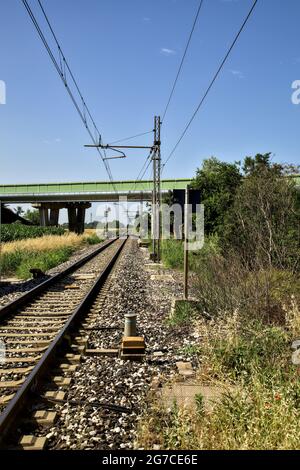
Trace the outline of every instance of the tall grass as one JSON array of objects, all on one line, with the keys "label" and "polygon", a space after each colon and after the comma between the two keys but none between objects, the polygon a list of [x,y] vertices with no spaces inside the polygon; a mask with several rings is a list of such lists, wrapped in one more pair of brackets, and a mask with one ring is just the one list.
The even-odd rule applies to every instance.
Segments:
[{"label": "tall grass", "polygon": [[31,276],[30,271],[31,268],[39,268],[44,272],[68,260],[72,254],[79,248],[87,244],[95,244],[101,241],[98,237],[94,236],[77,235],[73,233],[69,233],[61,236],[57,235],[46,235],[39,238],[20,240],[2,244],[0,260],[0,267],[2,275],[10,276],[15,275],[22,279],[26,279]]},{"label": "tall grass", "polygon": [[167,267],[174,269],[183,269],[183,257],[184,253],[183,248],[183,242],[180,240],[168,239],[170,240],[162,240],[162,260]]},{"label": "tall grass", "polygon": [[[173,269],[183,270],[184,249],[184,245],[182,240],[170,239],[168,240],[162,240],[162,260],[166,266]],[[218,237],[215,235],[206,238],[203,248],[201,250],[193,251],[189,251],[189,268],[194,272],[200,264],[202,260],[207,258],[208,255],[214,255],[220,252],[218,244]]]},{"label": "tall grass", "polygon": [[220,316],[208,323],[203,320],[198,323],[198,331],[201,335],[199,346],[199,355],[201,362],[198,378],[200,382],[223,391],[227,389],[209,408],[203,406],[203,396],[195,396],[195,406],[191,408],[175,405],[168,411],[155,399],[140,424],[138,436],[138,445],[147,448],[152,448],[153,444],[159,444],[164,449],[300,449],[300,385],[298,368],[291,363],[291,341],[300,334],[299,308],[294,299],[286,312],[286,324],[282,326],[266,325],[256,319],[251,319],[237,311],[230,315]]},{"label": "tall grass", "polygon": [[74,233],[68,233],[61,236],[57,235],[47,235],[37,238],[20,240],[4,243],[2,245],[2,254],[11,253],[18,251],[22,252],[23,251],[39,252],[68,247],[76,249],[78,247],[84,242],[85,236],[83,235],[78,236]]}]

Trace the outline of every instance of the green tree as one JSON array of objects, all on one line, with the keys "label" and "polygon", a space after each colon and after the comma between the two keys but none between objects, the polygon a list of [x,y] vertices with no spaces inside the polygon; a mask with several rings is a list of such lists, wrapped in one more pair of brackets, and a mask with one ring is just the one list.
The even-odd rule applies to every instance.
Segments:
[{"label": "green tree", "polygon": [[23,216],[21,215],[24,214],[24,210],[23,210],[22,206],[17,206],[16,210],[16,214],[19,216]]},{"label": "green tree", "polygon": [[25,214],[24,213],[24,218],[28,220],[34,224],[35,225],[40,225],[40,220],[39,211],[35,209],[36,210],[27,210]]},{"label": "green tree", "polygon": [[244,162],[245,176],[241,185],[236,194],[234,203],[227,215],[225,231],[223,235],[223,246],[225,250],[234,252],[246,264],[251,268],[259,269],[272,268],[289,269],[296,272],[299,268],[300,214],[299,193],[296,189],[293,179],[286,177],[283,166],[271,163],[269,154],[255,156],[254,158],[247,157]]},{"label": "green tree", "polygon": [[209,235],[215,233],[219,234],[223,232],[225,216],[232,205],[234,201],[234,197],[241,183],[242,179],[239,163],[230,163],[222,162],[214,157],[212,157],[203,161],[202,167],[197,169],[196,175],[191,185],[192,188],[200,190],[201,198],[201,203],[204,204],[205,214],[205,233]]}]

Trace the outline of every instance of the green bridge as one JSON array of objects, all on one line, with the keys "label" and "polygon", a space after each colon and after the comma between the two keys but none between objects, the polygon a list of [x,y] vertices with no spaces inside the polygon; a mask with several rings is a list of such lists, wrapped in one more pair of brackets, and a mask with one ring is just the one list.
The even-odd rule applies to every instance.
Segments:
[{"label": "green bridge", "polygon": [[[10,184],[0,185],[0,200],[4,203],[32,203],[55,202],[69,202],[73,201],[80,202],[85,202],[104,201],[109,202],[118,200],[120,196],[125,196],[130,200],[151,200],[151,196],[153,184],[153,180],[143,180],[136,183],[133,179],[132,181],[115,181],[113,186],[111,182],[99,181],[101,182],[81,182],[59,183],[27,184]],[[176,189],[185,189],[192,179],[184,178],[186,179],[166,179],[161,181],[161,191],[165,192]]]},{"label": "green bridge", "polygon": [[[103,202],[130,201],[150,201],[152,197],[153,180],[149,180],[133,181],[114,181],[114,183],[102,181],[98,182],[43,183],[44,184],[18,184],[0,185],[0,202],[9,204],[24,203],[29,203],[40,211],[40,226],[57,226],[59,222],[59,217],[60,209],[67,208],[68,214],[69,230],[78,233],[83,233],[84,227],[86,209],[90,207],[92,202],[103,201]],[[166,179],[161,181],[161,189],[162,193],[178,189],[185,189],[192,179]]]},{"label": "green bridge", "polygon": [[[40,216],[40,223],[43,227],[49,225],[54,226],[58,225],[60,209],[66,208],[68,211],[69,229],[77,233],[84,232],[85,210],[90,207],[92,202],[102,201],[107,202],[124,201],[125,197],[129,201],[150,201],[152,196],[153,180],[133,181],[115,181],[114,183],[102,181],[98,182],[43,183],[44,184],[10,184],[0,185],[0,202],[9,204],[12,203],[30,203],[39,210]],[[183,178],[181,179],[165,179],[161,181],[161,189],[162,193],[175,190],[184,190],[191,182],[191,178]],[[291,177],[295,180],[296,184],[300,189],[300,176],[296,175]]]}]

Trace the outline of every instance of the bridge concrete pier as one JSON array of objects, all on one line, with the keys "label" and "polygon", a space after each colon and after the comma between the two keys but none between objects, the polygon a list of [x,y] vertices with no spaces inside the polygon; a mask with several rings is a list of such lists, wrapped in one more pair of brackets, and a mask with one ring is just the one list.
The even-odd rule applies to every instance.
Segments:
[{"label": "bridge concrete pier", "polygon": [[52,202],[50,203],[43,203],[33,204],[33,207],[39,210],[40,216],[40,225],[45,227],[48,226],[58,226],[59,216],[59,212],[61,208],[66,208],[68,212],[68,218],[69,230],[78,234],[82,234],[84,231],[85,213],[87,208],[91,207],[91,202],[68,202],[64,203]]},{"label": "bridge concrete pier", "polygon": [[51,208],[50,211],[50,218],[49,225],[52,226],[58,226],[59,216],[59,208]]},{"label": "bridge concrete pier", "polygon": [[49,225],[49,212],[47,208],[43,207],[39,207],[40,223],[41,226],[45,227]]}]

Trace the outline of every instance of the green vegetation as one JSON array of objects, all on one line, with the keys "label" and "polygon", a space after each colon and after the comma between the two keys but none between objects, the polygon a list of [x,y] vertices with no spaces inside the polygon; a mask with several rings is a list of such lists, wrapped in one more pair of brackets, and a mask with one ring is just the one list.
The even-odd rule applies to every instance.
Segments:
[{"label": "green vegetation", "polygon": [[96,235],[92,234],[88,236],[84,235],[78,235],[74,233],[66,233],[62,235],[45,235],[38,237],[18,240],[11,242],[3,243],[0,258],[0,264],[1,274],[5,276],[17,276],[22,279],[26,279],[30,277],[30,268],[39,268],[44,272],[68,260],[72,253],[82,247],[92,244],[96,244],[102,241]]},{"label": "green vegetation", "polygon": [[[197,345],[184,345],[184,353],[196,355],[201,364],[197,373],[199,384],[218,392],[218,398],[208,404],[205,394],[197,394],[193,409],[174,404],[171,410],[165,410],[156,396],[140,423],[138,446],[151,449],[155,443],[163,449],[300,449],[300,395],[299,366],[293,364],[291,343],[300,336],[300,250],[299,237],[300,203],[299,192],[287,175],[295,169],[271,163],[270,153],[253,157],[247,157],[242,164],[229,165],[212,158],[204,163],[203,168],[197,171],[194,186],[201,189],[206,219],[205,226],[207,238],[203,249],[189,257],[193,271],[192,279],[197,299],[197,312],[184,306],[176,311],[171,326],[181,327],[191,324],[201,339]],[[163,243],[163,260],[169,267],[182,267],[182,243],[172,240]]]},{"label": "green vegetation", "polygon": [[139,437],[139,445],[148,448],[152,448],[153,443],[159,443],[163,449],[297,449],[300,445],[300,386],[297,366],[293,365],[291,355],[291,343],[300,332],[299,310],[294,300],[286,312],[286,320],[284,325],[280,326],[265,324],[258,319],[252,319],[237,311],[230,315],[225,315],[209,322],[202,320],[197,323],[197,330],[202,335],[197,353],[201,361],[201,367],[198,373],[198,380],[215,390],[219,390],[219,398],[209,404],[202,395],[195,396],[195,406],[191,409],[175,405],[169,413],[156,400],[147,411],[147,419],[141,422]]},{"label": "green vegetation", "polygon": [[94,245],[100,243],[102,241],[96,234],[93,234],[89,235],[89,236],[85,238],[86,243],[90,245]]},{"label": "green vegetation", "polygon": [[37,227],[40,223],[40,216],[39,211],[38,209],[35,209],[31,210],[27,210],[24,215],[24,218],[28,220],[35,225],[37,225]]},{"label": "green vegetation", "polygon": [[184,324],[191,321],[193,318],[195,314],[195,306],[189,302],[182,300],[181,301],[177,300],[176,302],[174,311],[171,317],[169,318],[167,323],[171,326],[175,326]]},{"label": "green vegetation", "polygon": [[[183,269],[183,244],[182,240],[167,239],[162,241],[162,253],[161,251],[162,260],[167,267],[174,269]],[[151,250],[151,245],[149,249]]]},{"label": "green vegetation", "polygon": [[23,225],[19,223],[12,224],[3,224],[1,227],[1,242],[9,242],[23,239],[32,238],[36,238],[40,237],[44,235],[62,235],[65,233],[65,229],[56,227],[47,227],[29,226]]},{"label": "green vegetation", "polygon": [[242,181],[242,175],[240,171],[239,164],[233,164],[219,161],[216,157],[212,157],[203,161],[202,168],[196,170],[196,175],[191,185],[192,188],[200,190],[201,196],[201,202],[205,207],[205,233],[208,235],[222,232],[224,221],[224,217],[230,207],[232,206],[236,192]]},{"label": "green vegetation", "polygon": [[[170,239],[168,240],[162,240],[162,260],[165,265],[170,268],[183,270],[183,257],[184,253],[183,248],[183,240]],[[196,271],[202,263],[204,261],[212,254],[216,254],[220,252],[219,239],[217,235],[211,235],[205,239],[205,243],[202,249],[198,251],[189,251],[189,269],[192,271]],[[151,245],[149,249],[151,252]]]},{"label": "green vegetation", "polygon": [[58,249],[54,249],[47,251],[43,251],[39,252],[35,251],[24,251],[18,250],[8,253],[4,253],[1,257],[1,273],[7,275],[15,275],[21,279],[26,279],[31,277],[30,270],[32,268],[39,268],[44,272],[68,260],[71,255],[74,251],[73,247],[67,246]]}]

